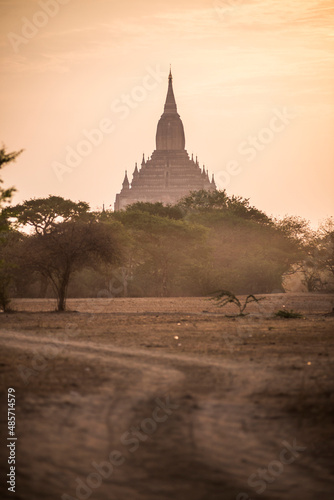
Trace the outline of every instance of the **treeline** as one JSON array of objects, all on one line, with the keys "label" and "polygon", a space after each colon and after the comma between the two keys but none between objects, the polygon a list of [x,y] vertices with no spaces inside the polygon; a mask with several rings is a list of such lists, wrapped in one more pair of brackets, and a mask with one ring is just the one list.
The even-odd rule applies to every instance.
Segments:
[{"label": "treeline", "polygon": [[[66,297],[92,297],[193,296],[207,295],[221,289],[226,289],[238,294],[282,292],[284,283],[290,275],[299,276],[299,280],[308,291],[330,291],[334,289],[334,224],[331,218],[314,233],[306,221],[296,217],[274,220],[251,205],[247,199],[227,195],[225,191],[208,192],[199,191],[190,194],[174,206],[164,206],[160,203],[136,203],[119,212],[91,212],[87,203],[68,200],[54,196],[43,199],[32,199],[15,206],[2,206],[0,220],[0,302],[3,309],[8,309],[11,297],[57,297],[59,310],[64,310]],[[10,198],[11,192],[0,191],[3,203]],[[2,151],[2,164],[14,159]]]}]

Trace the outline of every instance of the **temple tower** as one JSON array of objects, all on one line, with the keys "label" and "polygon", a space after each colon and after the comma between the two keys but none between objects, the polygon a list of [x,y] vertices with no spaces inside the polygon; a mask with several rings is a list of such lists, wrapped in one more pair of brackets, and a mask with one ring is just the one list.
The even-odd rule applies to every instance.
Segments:
[{"label": "temple tower", "polygon": [[158,123],[156,135],[156,148],[150,159],[146,160],[144,156],[139,170],[136,162],[130,186],[126,172],[121,192],[116,195],[115,210],[120,210],[131,204],[139,201],[148,202],[161,202],[165,204],[174,204],[192,191],[202,190],[215,191],[216,187],[214,178],[210,181],[208,173],[203,164],[202,170],[197,159],[190,158],[185,148],[185,137],[183,124],[177,109],[173,88],[173,79],[171,71],[168,78],[168,88],[164,111]]}]

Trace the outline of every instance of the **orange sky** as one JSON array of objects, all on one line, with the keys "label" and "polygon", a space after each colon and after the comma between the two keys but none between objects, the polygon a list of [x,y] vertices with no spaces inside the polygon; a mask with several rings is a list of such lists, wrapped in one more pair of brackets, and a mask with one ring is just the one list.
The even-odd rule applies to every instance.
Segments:
[{"label": "orange sky", "polygon": [[[250,199],[252,204],[272,215],[296,214],[311,220],[313,224],[334,213],[334,8],[332,0],[182,0],[165,2],[153,0],[133,1],[87,0],[0,0],[1,110],[0,139],[9,150],[26,149],[18,161],[3,171],[5,182],[16,186],[18,190],[13,202],[53,194],[89,202],[92,208],[113,205],[115,195],[120,189],[125,170],[132,174],[135,162],[140,162],[143,152],[149,157],[155,148],[156,125],[162,112],[167,89],[167,75],[172,62],[175,95],[185,130],[187,151],[196,155],[215,176],[219,188]],[[73,159],[68,153],[74,150],[81,150],[80,158]],[[84,146],[88,136],[96,145]],[[103,132],[91,134],[99,126]]]}]

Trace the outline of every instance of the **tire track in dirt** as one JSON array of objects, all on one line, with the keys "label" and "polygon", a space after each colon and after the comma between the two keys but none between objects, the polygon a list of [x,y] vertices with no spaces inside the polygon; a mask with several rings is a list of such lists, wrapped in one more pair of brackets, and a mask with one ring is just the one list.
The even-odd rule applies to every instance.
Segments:
[{"label": "tire track in dirt", "polygon": [[[91,342],[64,341],[15,332],[3,332],[1,338],[6,346],[25,351],[40,350],[51,345],[67,347],[59,356],[93,362],[127,370],[129,382],[121,387],[113,377],[93,394],[81,395],[77,392],[40,398],[30,396],[30,404],[34,406],[34,412],[28,416],[23,426],[21,455],[25,466],[21,470],[21,480],[26,486],[22,499],[59,498],[63,492],[74,495],[75,478],[85,479],[93,470],[90,465],[93,460],[101,463],[113,449],[122,449],[127,458],[125,464],[117,469],[114,476],[105,480],[91,497],[98,499],[183,499],[234,499],[241,491],[248,491],[247,478],[261,466],[265,466],[275,459],[282,448],[279,439],[278,424],[273,423],[263,436],[251,420],[259,413],[249,396],[263,385],[263,381],[268,375],[268,370],[244,362],[241,372],[239,362],[200,357],[98,345]],[[168,391],[181,407],[166,422],[158,426],[156,433],[144,443],[130,456],[120,443],[120,436],[129,429],[152,415],[156,397],[161,397]],[[311,464],[301,467],[296,464],[289,467],[259,498],[312,500],[316,498],[316,479],[309,473]],[[223,380],[220,394],[208,382],[214,373],[219,373]]]}]

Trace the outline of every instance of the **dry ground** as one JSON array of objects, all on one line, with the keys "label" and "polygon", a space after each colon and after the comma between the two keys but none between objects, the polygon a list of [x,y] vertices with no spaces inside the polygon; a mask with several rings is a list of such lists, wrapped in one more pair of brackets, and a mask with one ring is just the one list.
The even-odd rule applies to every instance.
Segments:
[{"label": "dry ground", "polygon": [[[223,311],[207,299],[197,298],[68,300],[68,313],[54,314],[55,302],[48,300],[18,300],[14,302],[15,314],[0,314],[0,353],[1,429],[6,431],[6,400],[8,387],[15,387],[17,430],[16,494],[7,492],[4,477],[8,470],[6,441],[1,441],[0,457],[2,461],[0,497],[27,500],[79,499],[116,500],[215,500],[282,499],[301,500],[330,499],[334,497],[333,390],[334,317],[326,314],[333,309],[334,297],[329,295],[291,294],[276,294],[249,308],[250,314],[242,318],[226,317],[236,312],[232,306]],[[274,317],[273,312],[284,308],[302,313],[302,319],[283,319]],[[292,453],[285,451],[287,444],[299,448]],[[281,457],[289,457],[289,465]]]}]

